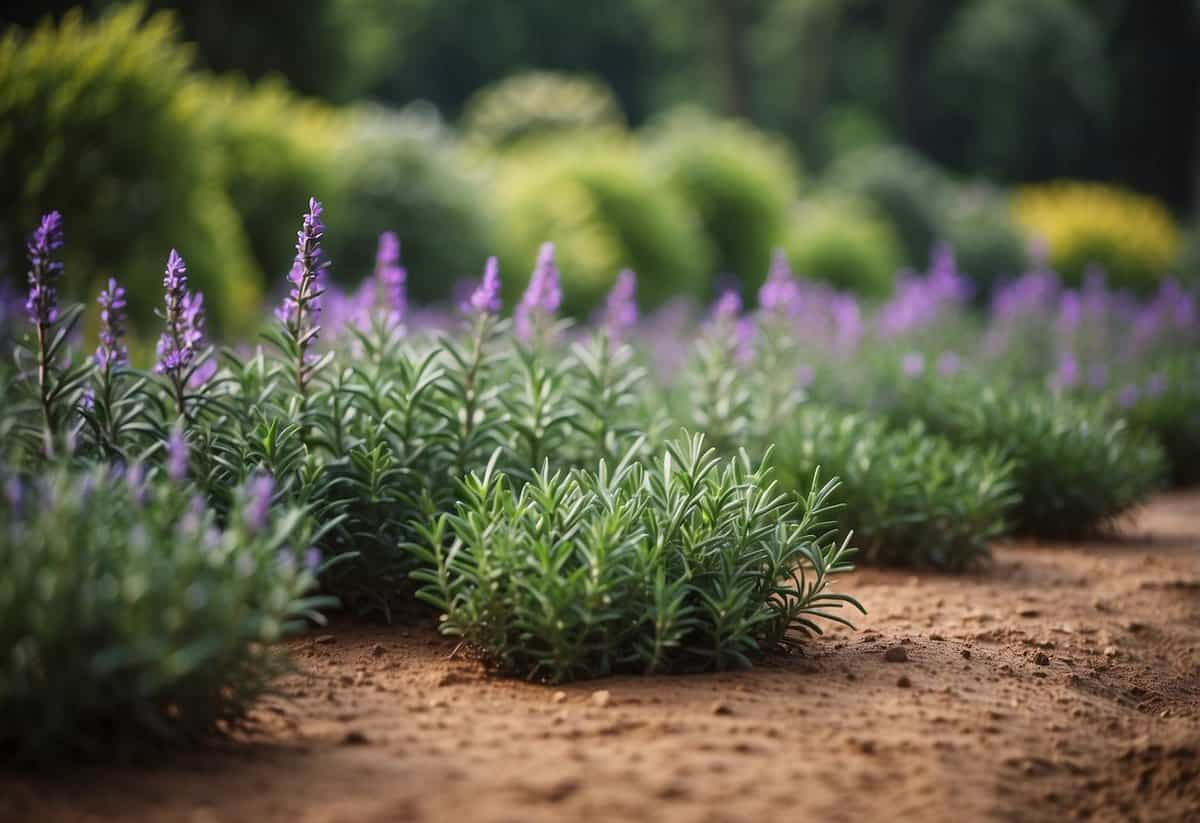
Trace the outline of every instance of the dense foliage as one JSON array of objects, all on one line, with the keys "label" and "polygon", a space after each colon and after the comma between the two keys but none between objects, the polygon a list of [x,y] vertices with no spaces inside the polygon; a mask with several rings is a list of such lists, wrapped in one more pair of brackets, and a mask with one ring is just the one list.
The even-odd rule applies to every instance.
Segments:
[{"label": "dense foliage", "polygon": [[263,474],[235,493],[233,508],[222,518],[181,477],[180,466],[187,458],[174,452],[162,467],[56,469],[31,478],[6,471],[0,517],[0,559],[6,571],[0,590],[0,738],[8,754],[42,758],[65,750],[102,756],[115,746],[140,744],[147,737],[168,741],[194,741],[218,733],[239,719],[285,665],[281,653],[270,644],[301,626],[304,618],[319,619],[320,600],[304,598],[314,581],[315,559],[304,555],[311,535],[300,510],[271,506],[271,478]]},{"label": "dense foliage", "polygon": [[648,672],[745,667],[762,652],[797,643],[797,636],[820,631],[817,619],[848,622],[836,612],[844,606],[861,607],[850,597],[825,591],[834,574],[850,569],[848,544],[838,542],[827,518],[833,482],[820,487],[815,478],[808,493],[797,500],[769,482],[766,467],[753,468],[747,459],[722,462],[698,435],[668,443],[658,461],[641,463],[633,450],[615,464],[561,475],[546,468],[516,489],[491,466],[466,481],[454,514],[442,514],[421,531],[422,542],[412,547],[430,568],[416,574],[424,584],[418,595],[443,612],[442,632],[463,638],[506,670],[558,680],[630,669]]}]

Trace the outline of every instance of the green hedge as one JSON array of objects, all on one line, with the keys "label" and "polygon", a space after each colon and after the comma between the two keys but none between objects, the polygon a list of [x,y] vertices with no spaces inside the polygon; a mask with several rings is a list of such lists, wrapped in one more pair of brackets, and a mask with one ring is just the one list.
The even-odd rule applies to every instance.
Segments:
[{"label": "green hedge", "polygon": [[68,290],[79,292],[115,275],[130,289],[130,309],[139,325],[151,324],[167,250],[174,245],[187,259],[194,286],[204,292],[212,326],[244,330],[257,312],[257,289],[253,263],[239,216],[225,190],[221,164],[205,134],[202,97],[189,89],[191,52],[178,44],[171,17],[158,14],[144,21],[137,6],[119,10],[91,25],[79,12],[68,13],[57,26],[45,23],[30,33],[11,28],[0,41],[0,168],[0,229],[6,278],[14,280],[23,277],[24,240],[42,212],[58,208],[66,217]]}]

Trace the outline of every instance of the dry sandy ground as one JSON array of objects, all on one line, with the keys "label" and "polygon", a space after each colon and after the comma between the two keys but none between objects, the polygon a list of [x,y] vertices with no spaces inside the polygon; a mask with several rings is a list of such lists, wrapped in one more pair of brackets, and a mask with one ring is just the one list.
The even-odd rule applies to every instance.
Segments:
[{"label": "dry sandy ground", "polygon": [[[219,752],[173,756],[153,765],[76,767],[58,774],[0,776],[0,817],[7,821],[551,821],[745,821],[1200,820],[1200,494],[1165,496],[1122,527],[1119,538],[1086,546],[1000,546],[993,568],[965,577],[865,570],[841,582],[871,610],[856,633],[838,630],[809,644],[804,655],[772,660],[750,672],[655,678],[624,677],[554,688],[494,677],[469,660],[447,659],[454,645],[422,628],[345,627],[292,644],[301,668],[259,712],[259,731]],[[890,663],[886,651],[901,646],[908,660]]]}]

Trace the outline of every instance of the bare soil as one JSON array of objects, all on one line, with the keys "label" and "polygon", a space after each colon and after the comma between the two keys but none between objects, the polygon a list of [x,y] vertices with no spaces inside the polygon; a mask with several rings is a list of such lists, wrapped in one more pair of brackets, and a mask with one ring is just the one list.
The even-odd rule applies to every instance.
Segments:
[{"label": "bare soil", "polygon": [[1011,544],[998,547],[993,566],[966,577],[865,569],[840,581],[870,609],[857,632],[834,630],[808,644],[803,654],[769,660],[749,672],[646,678],[622,677],[556,687],[497,677],[453,650],[426,618],[407,628],[340,626],[291,643],[299,668],[256,713],[257,729],[217,750],[164,757],[152,764],[75,767],[50,773],[0,775],[0,819],[19,821],[608,821],[925,821],[1200,820],[1200,493],[1164,496],[1120,526],[1116,538],[1082,545]]}]

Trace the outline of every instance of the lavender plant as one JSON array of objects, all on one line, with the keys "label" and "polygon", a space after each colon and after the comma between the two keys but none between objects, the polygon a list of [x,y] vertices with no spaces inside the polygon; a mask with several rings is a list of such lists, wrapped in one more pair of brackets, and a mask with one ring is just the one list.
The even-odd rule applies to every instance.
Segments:
[{"label": "lavender plant", "polygon": [[31,451],[51,459],[67,445],[64,441],[76,399],[90,371],[86,363],[70,362],[70,339],[82,313],[82,306],[74,305],[59,314],[57,284],[64,266],[55,256],[63,244],[63,222],[60,212],[54,211],[45,215],[27,243],[29,291],[24,306],[33,337],[15,348],[19,381],[30,388],[36,409],[33,415],[25,416],[19,404],[14,419],[13,434],[32,446]]},{"label": "lavender plant", "polygon": [[840,478],[834,499],[843,504],[837,515],[840,529],[853,532],[864,562],[961,571],[990,558],[990,543],[1007,532],[1006,514],[1018,500],[1012,484],[1012,467],[994,452],[967,447],[954,447],[948,440],[928,434],[919,424],[894,431],[882,419],[808,406],[778,433],[773,459],[784,487],[802,487],[818,468]]},{"label": "lavender plant", "polygon": [[100,465],[84,470],[57,469],[31,478],[3,470],[4,501],[0,507],[0,561],[6,570],[0,592],[0,739],[8,752],[35,759],[69,753],[106,756],[116,745],[140,745],[148,739],[176,742],[202,740],[235,724],[286,663],[273,642],[299,628],[303,619],[319,620],[325,601],[309,597],[316,557],[306,551],[315,537],[300,510],[271,506],[271,482],[264,477],[238,491],[231,516],[221,519],[190,486],[179,483],[178,450],[162,474],[133,463],[125,472]]},{"label": "lavender plant", "polygon": [[848,540],[839,542],[827,519],[835,483],[820,485],[814,477],[810,492],[797,498],[779,491],[765,466],[753,467],[747,457],[722,462],[700,437],[684,435],[652,462],[639,461],[635,447],[611,468],[604,460],[595,469],[552,472],[545,467],[519,486],[497,469],[498,451],[485,470],[466,478],[454,512],[433,517],[419,529],[420,539],[407,546],[425,566],[413,576],[423,584],[417,595],[443,612],[441,631],[466,641],[504,671],[557,681],[621,671],[677,671],[745,667],[764,652],[795,646],[809,633],[820,632],[819,619],[847,623],[838,610],[861,607],[852,597],[827,591],[836,574],[850,570]]}]

